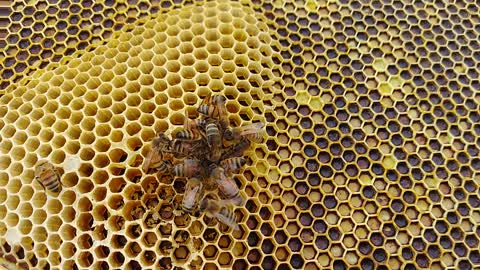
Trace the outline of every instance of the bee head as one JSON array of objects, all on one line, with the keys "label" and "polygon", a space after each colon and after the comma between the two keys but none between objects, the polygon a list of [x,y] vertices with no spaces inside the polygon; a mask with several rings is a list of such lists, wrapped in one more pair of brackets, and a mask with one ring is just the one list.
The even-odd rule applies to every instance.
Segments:
[{"label": "bee head", "polygon": [[217,105],[216,104],[224,103],[226,101],[226,97],[221,95],[215,95],[213,98],[213,104]]},{"label": "bee head", "polygon": [[154,147],[158,147],[162,145],[168,145],[170,144],[170,140],[169,139],[163,132],[159,132],[156,137],[152,140],[152,146]]},{"label": "bee head", "polygon": [[48,161],[44,160],[40,160],[36,163],[35,167],[35,171],[36,173],[40,173],[47,169],[48,169],[49,165]]},{"label": "bee head", "polygon": [[233,131],[230,129],[226,129],[224,132],[223,138],[228,141],[234,140],[233,139]]},{"label": "bee head", "polygon": [[245,158],[241,158],[240,161],[240,165],[243,166],[247,163],[247,160]]},{"label": "bee head", "polygon": [[205,197],[200,201],[199,206],[199,210],[200,212],[204,212],[207,209],[208,205],[208,199],[209,198]]}]

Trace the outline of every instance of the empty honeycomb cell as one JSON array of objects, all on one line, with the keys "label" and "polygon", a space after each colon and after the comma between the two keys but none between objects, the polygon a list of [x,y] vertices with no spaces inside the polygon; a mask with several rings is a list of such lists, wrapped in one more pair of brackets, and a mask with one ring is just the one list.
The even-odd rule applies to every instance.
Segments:
[{"label": "empty honeycomb cell", "polygon": [[87,213],[84,213],[80,214],[80,217],[77,223],[78,228],[82,231],[87,231],[91,230],[93,221],[93,218],[91,214]]}]

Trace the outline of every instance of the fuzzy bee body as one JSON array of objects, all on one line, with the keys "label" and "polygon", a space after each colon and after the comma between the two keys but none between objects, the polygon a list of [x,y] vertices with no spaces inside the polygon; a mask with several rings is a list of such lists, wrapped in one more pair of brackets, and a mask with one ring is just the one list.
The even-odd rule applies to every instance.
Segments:
[{"label": "fuzzy bee body", "polygon": [[164,160],[158,164],[158,166],[151,168],[157,169],[159,174],[164,175],[171,175],[173,166],[171,162],[172,161]]},{"label": "fuzzy bee body", "polygon": [[221,155],[221,138],[219,128],[213,123],[209,123],[206,127],[206,133],[208,145],[210,146],[211,152],[210,160],[213,161],[218,161]]},{"label": "fuzzy bee body", "polygon": [[205,212],[207,216],[214,217],[220,222],[234,229],[235,230],[239,230],[239,227],[236,221],[235,215],[232,210],[228,209],[224,201],[221,201],[205,196],[200,203],[200,211]]},{"label": "fuzzy bee body", "polygon": [[60,193],[61,189],[60,175],[58,171],[52,164],[44,160],[42,160],[36,163],[35,170],[35,179],[41,184],[43,188],[50,191],[54,193]]},{"label": "fuzzy bee body", "polygon": [[227,225],[235,230],[239,230],[239,227],[236,221],[236,218],[234,212],[226,207],[225,205],[224,207],[222,207],[219,213],[214,216],[222,223]]},{"label": "fuzzy bee body", "polygon": [[220,165],[225,169],[226,173],[234,172],[240,170],[246,163],[247,162],[245,158],[241,157],[232,157],[234,158],[229,158],[221,161]]},{"label": "fuzzy bee body", "polygon": [[201,171],[200,161],[191,159],[187,159],[182,163],[178,164],[174,166],[173,171],[175,176],[180,177],[193,177],[198,175]]},{"label": "fuzzy bee body", "polygon": [[175,157],[180,158],[187,156],[192,149],[193,145],[190,142],[182,140],[174,140],[172,144],[172,152]]},{"label": "fuzzy bee body", "polygon": [[152,149],[157,149],[162,152],[168,152],[171,150],[171,146],[172,142],[163,132],[159,132],[156,136],[152,141]]},{"label": "fuzzy bee body", "polygon": [[162,132],[157,133],[156,137],[152,140],[151,145],[151,149],[145,158],[142,168],[144,172],[148,172],[151,169],[157,169],[160,167],[164,166],[163,161],[163,153],[171,152],[172,141]]},{"label": "fuzzy bee body", "polygon": [[220,114],[219,108],[213,105],[209,105],[203,104],[204,105],[200,105],[197,111],[202,114],[209,117],[214,118],[218,118]]},{"label": "fuzzy bee body", "polygon": [[210,118],[218,119],[219,123],[222,128],[226,128],[228,125],[228,113],[226,107],[226,98],[221,95],[209,95],[205,97],[202,103],[197,110],[200,113]]},{"label": "fuzzy bee body", "polygon": [[204,137],[201,131],[196,129],[188,130],[190,129],[184,129],[186,130],[182,130],[177,133],[176,134],[175,138],[181,140],[194,140],[192,141],[200,140]]},{"label": "fuzzy bee body", "polygon": [[242,197],[241,196],[240,191],[237,185],[233,179],[229,178],[225,175],[225,170],[221,167],[216,167],[212,172],[210,177],[214,178],[217,184],[220,191],[225,197],[228,200],[236,205],[243,205],[244,201]]},{"label": "fuzzy bee body", "polygon": [[201,181],[200,180],[196,178],[191,178],[193,179],[189,179],[186,185],[185,192],[182,203],[182,209],[185,211],[189,213],[193,212],[198,202],[203,190],[203,185]]},{"label": "fuzzy bee body", "polygon": [[228,125],[228,113],[226,107],[226,99],[224,96],[220,95],[214,95],[211,100],[211,103],[216,107],[218,111],[218,115],[219,123],[222,128],[226,128]]}]

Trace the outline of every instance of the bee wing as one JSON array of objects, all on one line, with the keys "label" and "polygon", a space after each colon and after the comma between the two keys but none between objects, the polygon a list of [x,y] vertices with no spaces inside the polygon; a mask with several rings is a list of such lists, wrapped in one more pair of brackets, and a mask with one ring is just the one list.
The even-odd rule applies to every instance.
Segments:
[{"label": "bee wing", "polygon": [[245,135],[258,133],[262,132],[262,127],[263,129],[264,125],[262,122],[256,122],[251,124],[250,124],[240,127],[241,133],[240,131],[240,135]]},{"label": "bee wing", "polygon": [[235,197],[230,199],[226,199],[225,201],[229,203],[227,204],[232,204],[238,206],[238,207],[242,207],[245,206],[245,202],[246,202],[244,198],[240,196],[240,193],[239,195]]},{"label": "bee wing", "polygon": [[200,166],[200,164],[199,160],[193,159],[187,159],[185,160],[184,160],[183,164],[187,167],[196,167]]},{"label": "bee wing", "polygon": [[152,162],[152,159],[154,159],[154,155],[158,153],[155,152],[159,152],[160,153],[160,157],[162,157],[161,153],[157,147],[153,147],[149,152],[146,157],[144,161],[142,168],[144,172],[148,172],[149,169]]},{"label": "bee wing", "polygon": [[187,185],[182,203],[185,205],[194,205],[195,203],[196,193],[197,195],[200,191],[200,190],[202,187],[201,182],[200,184],[192,183],[194,184],[187,183]]}]

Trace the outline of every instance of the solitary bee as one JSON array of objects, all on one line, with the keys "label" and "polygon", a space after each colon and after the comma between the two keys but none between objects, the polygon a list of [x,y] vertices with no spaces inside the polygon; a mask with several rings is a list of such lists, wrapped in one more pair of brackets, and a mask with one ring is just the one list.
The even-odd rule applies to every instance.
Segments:
[{"label": "solitary bee", "polygon": [[250,146],[250,142],[248,139],[244,138],[242,138],[239,143],[236,144],[231,146],[225,150],[221,157],[222,160],[231,158],[232,157],[238,157],[243,155],[244,151],[248,149]]},{"label": "solitary bee", "polygon": [[208,145],[210,146],[211,152],[211,156],[206,158],[208,158],[212,161],[218,161],[221,155],[221,137],[220,132],[216,124],[214,123],[208,123],[206,127],[206,133]]},{"label": "solitary bee", "polygon": [[234,158],[229,158],[221,161],[220,165],[224,168],[226,173],[229,174],[229,173],[237,171],[241,169],[246,163],[247,162],[245,158],[241,157],[232,157]]},{"label": "solitary bee", "polygon": [[152,140],[151,145],[152,147],[146,157],[142,168],[144,172],[148,172],[151,168],[158,168],[164,166],[163,161],[163,153],[169,152],[171,151],[172,141],[161,132]]},{"label": "solitary bee", "polygon": [[174,166],[173,171],[175,176],[180,177],[187,177],[187,178],[191,177],[198,176],[201,172],[202,167],[201,166],[200,161],[193,159],[187,159],[182,163],[178,164]]},{"label": "solitary bee", "polygon": [[54,193],[60,193],[61,189],[60,175],[57,169],[52,164],[45,160],[39,160],[35,166],[35,170],[34,172],[35,178],[45,190],[48,190]]},{"label": "solitary bee", "polygon": [[227,177],[223,168],[221,167],[217,167],[212,171],[211,176],[216,182],[220,191],[225,197],[227,200],[238,206],[243,205],[244,201],[242,197],[241,196],[240,191],[238,187],[233,179]]},{"label": "solitary bee", "polygon": [[256,122],[251,124],[239,127],[231,128],[227,128],[224,132],[223,136],[224,140],[231,142],[237,142],[244,137],[249,139],[250,141],[255,142],[259,142],[263,139],[262,134],[262,129],[264,126],[264,124],[260,122]]},{"label": "solitary bee", "polygon": [[229,209],[224,201],[220,201],[211,194],[208,194],[211,196],[206,196],[201,200],[199,208],[201,212],[205,212],[207,216],[216,218],[220,222],[234,229],[235,230],[239,230],[239,227],[236,221],[235,215],[233,211]]},{"label": "solitary bee", "polygon": [[185,191],[182,203],[182,209],[187,212],[190,213],[193,211],[197,204],[202,193],[203,185],[201,181],[197,178],[192,178],[187,181],[187,183],[185,189]]}]

